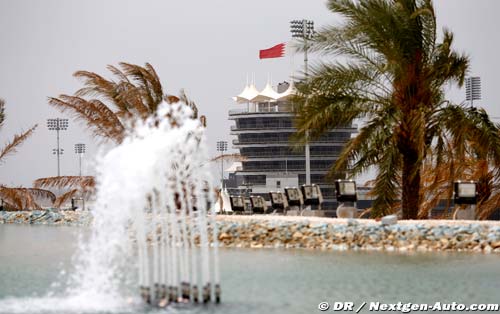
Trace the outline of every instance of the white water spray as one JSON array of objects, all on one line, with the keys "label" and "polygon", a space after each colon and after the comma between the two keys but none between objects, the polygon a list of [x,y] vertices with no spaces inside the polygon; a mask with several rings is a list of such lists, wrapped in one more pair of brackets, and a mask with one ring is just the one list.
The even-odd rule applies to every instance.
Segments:
[{"label": "white water spray", "polygon": [[123,295],[119,284],[129,276],[124,270],[131,258],[137,259],[138,283],[142,299],[151,304],[163,306],[169,302],[188,301],[198,302],[200,298],[206,303],[212,299],[212,285],[216,285],[214,295],[217,302],[221,299],[218,267],[217,242],[210,251],[209,239],[217,240],[215,220],[211,217],[212,229],[207,226],[208,204],[212,203],[209,170],[206,165],[208,158],[204,143],[204,129],[198,121],[191,118],[192,112],[186,106],[162,104],[155,118],[137,124],[129,136],[119,145],[102,156],[98,164],[98,189],[94,212],[95,222],[90,242],[83,248],[73,280],[72,294],[119,299]]}]

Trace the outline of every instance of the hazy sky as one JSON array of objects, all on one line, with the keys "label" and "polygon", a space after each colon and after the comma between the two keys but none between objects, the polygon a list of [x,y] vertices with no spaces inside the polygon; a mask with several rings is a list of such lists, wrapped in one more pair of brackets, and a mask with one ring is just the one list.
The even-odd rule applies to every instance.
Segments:
[{"label": "hazy sky", "polygon": [[[290,58],[259,60],[257,51],[289,40],[289,20],[306,18],[314,20],[317,26],[335,22],[335,17],[325,8],[325,1],[302,0],[206,1],[177,1],[159,0],[155,1],[49,0],[0,0],[0,97],[6,100],[7,120],[0,134],[0,145],[11,139],[13,135],[35,124],[40,124],[35,134],[19,150],[17,154],[8,158],[0,166],[0,184],[29,186],[35,178],[56,175],[56,160],[51,150],[56,146],[55,132],[46,129],[46,118],[67,117],[47,105],[47,97],[73,93],[82,85],[71,75],[78,70],[87,70],[107,75],[106,65],[123,61],[139,64],[149,62],[155,67],[167,92],[174,95],[183,87],[208,119],[208,141],[211,152],[215,156],[215,143],[219,140],[231,140],[227,110],[237,107],[230,98],[239,93],[245,85],[247,74],[255,74],[257,86],[261,90],[270,74],[274,84],[287,79],[294,65],[295,70],[300,70],[302,55]],[[439,25],[449,27],[455,34],[457,48],[468,53],[472,61],[472,75],[481,75],[483,82],[483,105],[492,116],[500,116],[500,94],[496,91],[499,81],[500,68],[497,55],[500,42],[498,35],[500,0],[439,0],[435,2]],[[79,122],[70,120],[70,128],[61,134],[61,147],[65,149],[61,166],[61,175],[77,175],[78,163],[74,150],[74,143],[87,143],[86,161],[90,161],[97,147]],[[449,97],[456,101],[463,99],[464,91],[450,90]]]}]

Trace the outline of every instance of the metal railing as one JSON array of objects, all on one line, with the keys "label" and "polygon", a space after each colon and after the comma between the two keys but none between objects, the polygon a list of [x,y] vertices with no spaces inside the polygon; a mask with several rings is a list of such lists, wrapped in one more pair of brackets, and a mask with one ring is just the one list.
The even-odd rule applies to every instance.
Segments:
[{"label": "metal railing", "polygon": [[[257,141],[255,140],[243,140],[243,141],[236,139],[235,138],[232,142],[233,145],[261,144],[265,145],[280,144],[287,144],[292,145],[291,141],[285,140],[272,140],[266,139]],[[346,138],[340,138],[342,139],[319,140],[315,140],[315,141],[310,143],[311,146],[315,144],[316,143],[328,143],[335,144],[333,143],[341,144],[346,142],[350,139]]]},{"label": "metal railing", "polygon": [[[249,171],[247,172],[253,171],[251,172],[260,171],[258,172],[265,171],[275,172],[280,171],[278,172],[287,171],[305,171],[305,165],[301,167],[301,166],[290,165],[286,166],[285,165],[269,166],[264,166],[258,165],[260,166],[244,166],[242,172]],[[311,171],[325,171],[330,169],[331,165],[316,167],[312,165],[311,167]]]},{"label": "metal railing", "polygon": [[[244,156],[246,158],[273,158],[284,159],[289,158],[292,160],[301,159],[299,158],[304,158],[304,152],[300,153],[286,154],[277,152],[273,154],[272,152],[270,153],[253,153],[249,154],[245,153]],[[340,154],[340,152],[327,152],[323,153],[311,153],[310,156],[313,157],[323,157],[336,159]]]},{"label": "metal railing", "polygon": [[294,113],[289,109],[291,108],[284,108],[275,106],[271,106],[271,108],[259,108],[259,110],[255,110],[254,108],[246,109],[248,108],[240,109],[233,109],[229,110],[229,115],[242,114],[248,113],[257,114],[281,113],[285,113],[292,114]]},{"label": "metal railing", "polygon": [[243,127],[233,126],[229,127],[231,131],[240,131],[251,130],[272,129],[289,129],[295,132],[295,128],[290,124],[291,125],[273,124],[253,124],[251,125],[247,125]]}]

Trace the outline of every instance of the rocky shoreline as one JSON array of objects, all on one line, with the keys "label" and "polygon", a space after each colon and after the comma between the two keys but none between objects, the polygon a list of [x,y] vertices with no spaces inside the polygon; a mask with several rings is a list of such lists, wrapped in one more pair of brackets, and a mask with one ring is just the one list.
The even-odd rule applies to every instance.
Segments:
[{"label": "rocky shoreline", "polygon": [[22,211],[0,211],[0,224],[22,224],[45,225],[54,225],[77,226],[89,226],[92,222],[93,217],[89,211],[75,211],[51,209],[44,210]]},{"label": "rocky shoreline", "polygon": [[[219,240],[220,246],[231,248],[298,248],[328,250],[356,250],[414,252],[441,251],[500,253],[500,222],[495,221],[437,220],[407,221],[399,221],[393,225],[384,225],[374,220],[337,219],[316,217],[278,216],[263,215],[247,216],[222,215],[217,217],[217,226],[219,230]],[[82,226],[89,226],[92,222],[92,216],[90,212],[61,211],[57,210],[43,210],[43,211],[9,212],[0,212],[0,224],[5,223]]]},{"label": "rocky shoreline", "polygon": [[325,218],[303,217],[257,216],[220,216],[218,220],[220,224],[219,235],[221,246],[227,247],[274,248],[300,248],[330,250],[356,250],[409,252],[414,251],[452,251],[469,252],[500,253],[500,222],[428,220],[424,221],[400,221],[394,225],[385,226],[374,220],[337,219]]}]

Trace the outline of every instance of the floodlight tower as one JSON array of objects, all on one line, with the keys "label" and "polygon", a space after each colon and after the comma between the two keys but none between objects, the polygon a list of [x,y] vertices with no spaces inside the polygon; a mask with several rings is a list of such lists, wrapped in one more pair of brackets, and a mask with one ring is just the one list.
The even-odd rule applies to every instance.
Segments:
[{"label": "floodlight tower", "polygon": [[[305,45],[304,54],[304,74],[307,81],[308,79],[308,40],[312,39],[314,32],[314,22],[310,20],[294,20],[290,21],[291,27],[292,38],[300,38],[304,40],[304,47]],[[306,186],[311,184],[310,155],[310,148],[308,140],[305,145],[306,173]],[[308,138],[308,133],[306,130],[306,138]]]},{"label": "floodlight tower", "polygon": [[221,188],[225,187],[224,186],[224,173],[223,164],[224,152],[227,151],[228,144],[227,141],[218,141],[217,144],[217,151],[221,152]]},{"label": "floodlight tower", "polygon": [[481,78],[479,77],[469,77],[465,79],[466,91],[466,101],[470,102],[471,107],[473,107],[473,101],[476,100],[481,100]]},{"label": "floodlight tower", "polygon": [[86,149],[86,145],[83,143],[78,143],[76,144],[75,145],[75,154],[77,154],[79,158],[79,176],[82,176],[82,157],[84,153],[85,155]]},{"label": "floodlight tower", "polygon": [[57,175],[59,178],[60,174],[60,155],[64,154],[64,149],[60,149],[60,139],[59,132],[63,130],[67,130],[69,124],[68,119],[54,118],[56,119],[47,119],[47,126],[49,130],[55,130],[57,135],[57,148],[53,149],[53,154],[57,155]]}]

